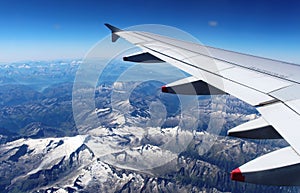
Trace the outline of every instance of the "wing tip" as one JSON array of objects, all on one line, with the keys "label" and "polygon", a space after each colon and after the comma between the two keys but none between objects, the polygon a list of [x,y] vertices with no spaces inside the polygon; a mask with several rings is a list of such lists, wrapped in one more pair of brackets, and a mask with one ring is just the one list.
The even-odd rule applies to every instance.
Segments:
[{"label": "wing tip", "polygon": [[110,29],[112,33],[118,32],[122,31],[122,30],[114,26],[107,23],[104,23],[105,26]]},{"label": "wing tip", "polygon": [[116,42],[119,38],[120,37],[116,34],[114,33],[118,32],[122,31],[122,30],[118,28],[107,23],[104,24],[104,25],[111,30],[112,36],[111,35],[112,39],[112,42]]}]

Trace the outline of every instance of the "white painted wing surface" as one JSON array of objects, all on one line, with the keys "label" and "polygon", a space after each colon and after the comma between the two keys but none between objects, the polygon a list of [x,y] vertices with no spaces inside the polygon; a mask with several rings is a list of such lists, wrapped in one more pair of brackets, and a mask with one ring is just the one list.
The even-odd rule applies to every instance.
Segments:
[{"label": "white painted wing surface", "polygon": [[[261,159],[261,161],[274,159],[281,160],[279,156],[283,155],[289,157],[289,152],[293,153],[290,157],[291,161],[287,162],[284,158],[280,164],[273,164],[269,162],[270,167],[266,167],[262,170],[270,176],[268,172],[290,167],[289,164],[294,163],[300,169],[299,160],[300,156],[300,69],[299,65],[254,56],[210,47],[206,47],[202,45],[183,41],[159,35],[145,32],[129,31],[123,31],[108,24],[107,25],[112,31],[114,38],[120,37],[139,47],[144,51],[192,75],[191,81],[200,80],[203,87],[203,82],[215,89],[232,95],[256,107],[261,114],[260,120],[252,122],[229,131],[232,135],[243,137],[255,136],[260,135],[259,138],[276,138],[281,137],[285,139],[291,146],[288,151],[282,151],[285,153],[274,153],[266,155],[268,159]],[[261,181],[263,172],[254,168],[260,168],[260,162],[255,161],[250,164],[252,168],[250,177],[243,169],[247,168],[249,171],[249,166],[245,167],[240,167],[232,172],[231,177],[233,180],[246,181],[253,183],[288,185],[288,180],[285,184],[276,181],[277,178]],[[288,175],[281,172],[274,173],[270,172],[275,175]],[[259,172],[260,178],[256,178],[255,171]],[[297,183],[293,181],[292,185],[300,184],[300,179]],[[162,91],[168,91],[164,87]]]}]

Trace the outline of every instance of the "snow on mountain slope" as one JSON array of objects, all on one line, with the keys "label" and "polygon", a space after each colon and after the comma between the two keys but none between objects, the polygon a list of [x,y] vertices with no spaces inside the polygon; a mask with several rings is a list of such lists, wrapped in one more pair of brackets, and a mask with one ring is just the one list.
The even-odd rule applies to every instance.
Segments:
[{"label": "snow on mountain slope", "polygon": [[[103,128],[99,128],[91,130],[89,135],[78,135],[73,137],[34,139],[20,139],[0,146],[1,169],[9,164],[10,166],[16,166],[17,172],[10,171],[9,176],[14,176],[8,190],[14,190],[14,188],[24,188],[23,182],[30,182],[31,186],[36,187],[43,186],[47,187],[57,183],[58,179],[60,185],[65,184],[72,184],[72,180],[76,178],[75,176],[82,176],[82,168],[89,167],[97,167],[98,163],[113,165],[120,168],[149,173],[153,172],[152,169],[168,163],[177,158],[178,154],[177,149],[167,148],[161,144],[168,144],[175,145],[174,138],[179,136],[181,132],[174,128],[161,130],[160,128],[152,128],[146,131],[142,128],[134,127],[125,127],[112,130]],[[30,179],[40,179],[35,182]],[[68,176],[65,180],[61,176]],[[82,179],[91,179],[86,176]],[[90,166],[94,164],[97,166]],[[186,133],[181,134],[186,135]]]},{"label": "snow on mountain slope", "polygon": [[[230,168],[239,163],[272,150],[272,146],[243,141],[239,139],[231,139],[212,135],[206,132],[195,132],[193,139],[184,151],[179,156],[175,150],[164,146],[164,144],[174,144],[173,137],[177,132],[176,128],[161,129],[157,128],[149,128],[146,133],[142,128],[125,127],[114,130],[102,127],[90,131],[89,135],[80,135],[72,137],[36,139],[20,139],[0,146],[0,168],[1,176],[12,179],[9,185],[4,192],[122,192],[222,192],[229,191],[232,187],[226,168]],[[215,141],[209,152],[203,153],[203,147],[209,146],[209,141]],[[243,186],[234,188],[239,192],[243,191]],[[271,193],[274,189],[262,189]]]}]

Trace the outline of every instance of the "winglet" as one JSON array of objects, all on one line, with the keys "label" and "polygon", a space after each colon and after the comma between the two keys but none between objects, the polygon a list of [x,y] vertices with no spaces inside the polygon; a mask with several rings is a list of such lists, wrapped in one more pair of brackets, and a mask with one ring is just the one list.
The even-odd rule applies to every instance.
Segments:
[{"label": "winglet", "polygon": [[116,42],[119,38],[120,37],[116,34],[114,33],[118,32],[122,31],[122,30],[118,28],[107,23],[103,24],[110,29],[112,33],[112,42]]},{"label": "winglet", "polygon": [[113,33],[122,31],[122,30],[118,28],[107,23],[104,24],[104,25],[109,28],[112,32]]}]

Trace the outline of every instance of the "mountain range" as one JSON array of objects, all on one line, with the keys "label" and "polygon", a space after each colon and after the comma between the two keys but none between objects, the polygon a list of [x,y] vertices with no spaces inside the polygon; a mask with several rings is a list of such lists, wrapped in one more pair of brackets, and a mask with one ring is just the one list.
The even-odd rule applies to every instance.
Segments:
[{"label": "mountain range", "polygon": [[[204,192],[299,192],[298,187],[282,187],[257,185],[234,182],[230,180],[230,171],[249,160],[287,145],[284,140],[248,140],[226,137],[227,130],[241,123],[258,117],[256,110],[247,104],[231,96],[200,96],[196,98],[196,102],[184,103],[179,96],[161,93],[159,89],[163,84],[158,81],[135,82],[131,81],[123,82],[110,80],[97,84],[94,97],[95,109],[90,111],[83,109],[79,115],[74,114],[72,107],[76,101],[72,100],[73,85],[77,70],[82,63],[80,60],[60,61],[15,63],[1,66],[0,73],[0,143],[0,192]],[[90,122],[89,115],[96,115],[97,122]],[[78,120],[84,120],[85,125],[83,130],[78,124]],[[128,90],[132,90],[127,100],[124,95]]]}]

